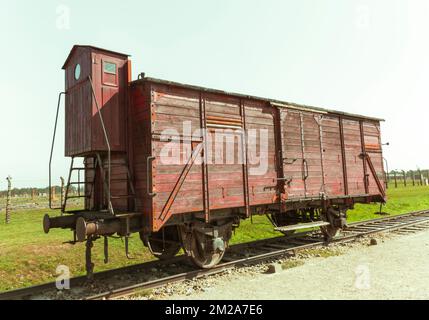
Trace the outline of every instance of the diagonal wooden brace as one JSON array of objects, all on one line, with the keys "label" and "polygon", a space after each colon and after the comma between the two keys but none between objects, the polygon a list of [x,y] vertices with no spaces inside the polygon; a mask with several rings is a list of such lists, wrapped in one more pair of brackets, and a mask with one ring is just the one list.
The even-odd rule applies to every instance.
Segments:
[{"label": "diagonal wooden brace", "polygon": [[164,221],[170,214],[170,210],[184,182],[194,163],[200,153],[203,149],[204,143],[199,143],[192,153],[181,173],[166,203],[163,208],[161,213],[158,219]]},{"label": "diagonal wooden brace", "polygon": [[363,153],[362,156],[367,159],[366,160],[370,169],[371,172],[375,180],[381,196],[385,199],[386,195],[382,184],[378,177],[372,162],[370,157],[368,153]]}]

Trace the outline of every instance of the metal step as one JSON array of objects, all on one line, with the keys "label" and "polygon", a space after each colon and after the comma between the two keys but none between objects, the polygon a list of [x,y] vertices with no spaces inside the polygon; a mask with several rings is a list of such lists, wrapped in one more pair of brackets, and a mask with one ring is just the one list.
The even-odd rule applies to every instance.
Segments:
[{"label": "metal step", "polygon": [[274,230],[282,232],[296,230],[311,228],[325,226],[330,225],[330,223],[322,221],[315,221],[317,222],[304,223],[279,227],[274,228]]},{"label": "metal step", "polygon": [[83,181],[79,182],[71,182],[68,184],[73,185],[88,184],[93,184],[93,182],[89,181]]},{"label": "metal step", "polygon": [[284,250],[289,248],[292,247],[290,244],[278,245],[280,244],[269,243],[271,244],[265,244],[264,247],[266,247],[280,250]]},{"label": "metal step", "polygon": [[[127,167],[127,164],[122,164],[114,163],[116,164],[111,164],[110,166],[111,168],[116,167]],[[101,167],[104,169],[108,169],[108,165],[104,164]]]},{"label": "metal step", "polygon": [[119,196],[111,196],[111,199],[118,199],[131,198],[135,198],[135,195],[121,195]]},{"label": "metal step", "polygon": [[67,199],[82,198],[90,198],[90,196],[88,195],[81,195],[79,196],[68,196]]}]

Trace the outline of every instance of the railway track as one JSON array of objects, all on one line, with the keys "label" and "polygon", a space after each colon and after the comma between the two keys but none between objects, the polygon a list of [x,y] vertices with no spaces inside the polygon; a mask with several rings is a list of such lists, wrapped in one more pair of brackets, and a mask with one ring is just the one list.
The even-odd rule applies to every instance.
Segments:
[{"label": "railway track", "polygon": [[[183,256],[178,256],[165,261],[152,261],[132,266],[96,273],[93,281],[89,282],[85,276],[77,277],[70,279],[70,290],[58,291],[54,282],[26,288],[0,293],[0,300],[35,299],[85,299],[89,300],[118,298],[133,294],[138,291],[156,288],[169,283],[179,282],[188,279],[193,279],[221,273],[230,268],[254,264],[283,256],[292,255],[299,250],[321,246],[326,244],[319,232],[309,231],[290,237],[282,237],[267,239],[231,246],[221,263],[212,269],[205,270],[197,269]],[[363,222],[353,223],[337,237],[332,240],[333,243],[352,241],[368,235],[385,232],[412,233],[429,228],[429,209],[405,214],[381,218]]]}]

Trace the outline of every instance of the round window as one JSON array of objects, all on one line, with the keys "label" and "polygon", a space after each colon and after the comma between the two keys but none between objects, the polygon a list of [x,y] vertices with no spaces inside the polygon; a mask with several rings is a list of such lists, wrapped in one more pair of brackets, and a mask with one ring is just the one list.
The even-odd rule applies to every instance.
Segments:
[{"label": "round window", "polygon": [[79,80],[81,73],[81,68],[80,64],[77,64],[75,68],[75,74],[74,72],[75,80]]}]

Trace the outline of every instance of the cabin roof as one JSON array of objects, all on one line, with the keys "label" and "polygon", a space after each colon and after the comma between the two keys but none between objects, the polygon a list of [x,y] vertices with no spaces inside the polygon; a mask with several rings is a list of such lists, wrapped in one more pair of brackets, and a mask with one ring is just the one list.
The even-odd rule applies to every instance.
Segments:
[{"label": "cabin roof", "polygon": [[101,51],[112,54],[118,55],[124,57],[129,57],[130,55],[102,48],[89,45],[74,45],[67,58],[62,68],[62,69],[66,69],[66,67],[68,64],[71,58],[74,54],[77,49],[82,48],[86,48],[94,50]]}]

